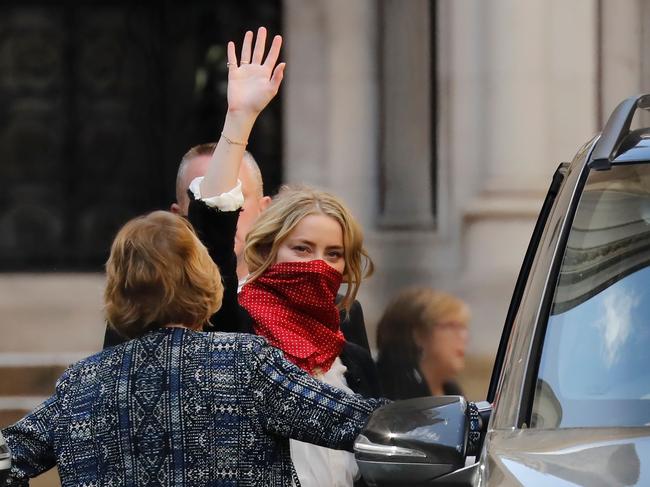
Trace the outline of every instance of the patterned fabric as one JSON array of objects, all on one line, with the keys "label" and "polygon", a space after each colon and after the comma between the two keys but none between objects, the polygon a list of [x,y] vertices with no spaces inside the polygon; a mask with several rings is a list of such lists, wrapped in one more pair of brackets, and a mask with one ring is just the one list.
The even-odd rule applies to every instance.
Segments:
[{"label": "patterned fabric", "polygon": [[244,285],[239,295],[239,302],[249,313],[254,321],[255,333],[266,338],[270,344],[282,350],[290,361],[312,374],[318,371],[326,372],[341,352],[345,341],[340,325],[340,315],[335,303],[337,293],[342,281],[342,275],[322,260],[314,260],[306,262],[285,262],[276,264],[268,268],[262,275],[251,282]]},{"label": "patterned fabric", "polygon": [[287,486],[292,483],[288,443],[289,437],[333,448],[349,449],[372,410],[382,404],[381,400],[365,400],[317,381],[284,359],[280,351],[268,346],[263,338],[242,334],[196,332],[179,328],[158,329],[142,337],[105,350],[70,367],[57,383],[55,394],[30,414],[3,432],[12,453],[13,464],[8,485],[27,485],[27,479],[57,465],[63,486]]}]

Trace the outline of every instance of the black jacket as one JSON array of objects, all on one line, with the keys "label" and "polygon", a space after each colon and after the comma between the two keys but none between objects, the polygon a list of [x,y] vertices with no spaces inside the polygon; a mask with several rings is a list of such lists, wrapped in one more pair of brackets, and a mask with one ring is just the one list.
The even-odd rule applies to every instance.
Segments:
[{"label": "black jacket", "polygon": [[[362,307],[359,302],[355,300],[351,306],[349,312],[341,311],[341,329],[347,341],[351,342],[363,348],[367,351],[370,352]],[[344,297],[341,295],[337,295],[337,304]]]},{"label": "black jacket", "polygon": [[[430,396],[431,393],[427,384],[419,370],[416,364],[412,361],[404,359],[399,353],[380,354],[377,363],[377,368],[381,381],[382,390],[385,396],[390,399],[395,400],[409,399],[419,397]],[[452,381],[448,381],[443,384],[443,391],[445,395],[463,395],[462,391],[458,385]]]}]

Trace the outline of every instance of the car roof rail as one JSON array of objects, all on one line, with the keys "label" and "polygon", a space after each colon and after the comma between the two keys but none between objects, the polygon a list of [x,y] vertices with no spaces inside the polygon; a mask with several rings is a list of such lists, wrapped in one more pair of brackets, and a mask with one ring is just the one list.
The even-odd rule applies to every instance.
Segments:
[{"label": "car roof rail", "polygon": [[609,118],[598,141],[595,146],[589,162],[589,167],[596,170],[603,170],[610,169],[612,161],[616,158],[618,150],[622,141],[629,133],[632,120],[637,108],[650,110],[650,94],[641,94],[643,95],[632,96],[624,100],[618,105]]}]

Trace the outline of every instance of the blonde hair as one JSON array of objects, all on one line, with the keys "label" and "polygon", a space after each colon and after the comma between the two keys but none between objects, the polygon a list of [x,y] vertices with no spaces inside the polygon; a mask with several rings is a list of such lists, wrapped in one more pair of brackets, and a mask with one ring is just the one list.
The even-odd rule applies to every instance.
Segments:
[{"label": "blonde hair", "polygon": [[170,323],[184,324],[194,328],[200,328],[220,308],[223,294],[220,272],[195,234],[190,224],[183,218],[165,211],[156,211],[133,219],[121,228],[113,242],[109,259],[106,264],[107,281],[104,297],[106,319],[118,333],[128,338],[140,336],[149,330]]},{"label": "blonde hair", "polygon": [[406,357],[413,359],[418,356],[418,348],[414,340],[417,335],[423,336],[431,332],[438,323],[450,318],[456,318],[465,323],[469,322],[470,316],[469,306],[460,299],[450,294],[425,287],[413,287],[400,292],[388,305],[377,326],[377,345],[380,356],[392,350],[397,350]]},{"label": "blonde hair", "polygon": [[252,281],[264,273],[276,260],[279,247],[304,217],[313,214],[323,214],[336,220],[342,227],[345,266],[343,274],[344,281],[348,284],[347,291],[339,306],[348,310],[356,297],[362,279],[371,275],[374,270],[374,265],[363,245],[363,234],[361,228],[344,204],[332,194],[312,188],[301,186],[284,186],[268,208],[260,215],[247,236],[244,254],[250,273],[249,281]]}]

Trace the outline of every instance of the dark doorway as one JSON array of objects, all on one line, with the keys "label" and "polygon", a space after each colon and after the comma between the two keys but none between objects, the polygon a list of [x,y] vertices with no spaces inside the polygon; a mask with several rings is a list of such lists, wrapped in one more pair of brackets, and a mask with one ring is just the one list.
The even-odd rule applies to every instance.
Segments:
[{"label": "dark doorway", "polygon": [[[100,270],[115,232],[130,217],[154,209],[166,209],[173,200],[176,169],[183,153],[192,145],[217,139],[226,109],[226,88],[225,43],[232,38],[239,43],[245,29],[266,25],[272,33],[281,32],[280,0],[232,0],[224,1],[129,1],[3,2],[0,8],[0,182],[0,271],[34,271]],[[281,183],[281,105],[276,99],[259,120],[249,148],[261,165],[268,193]]]}]

